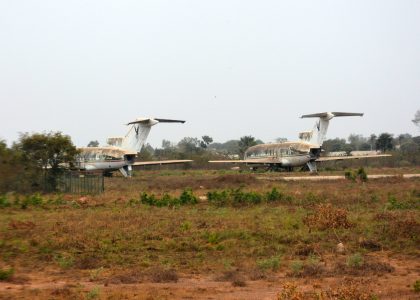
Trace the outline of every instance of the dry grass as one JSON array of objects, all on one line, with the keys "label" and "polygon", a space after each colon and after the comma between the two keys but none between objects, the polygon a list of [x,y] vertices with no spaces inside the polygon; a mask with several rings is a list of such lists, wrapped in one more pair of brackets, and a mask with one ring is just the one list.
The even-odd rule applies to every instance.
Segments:
[{"label": "dry grass", "polygon": [[[347,256],[360,251],[363,255],[379,250],[419,257],[420,219],[419,210],[415,208],[388,210],[389,194],[402,201],[419,199],[419,180],[390,179],[372,180],[362,184],[347,181],[325,182],[280,182],[259,180],[252,174],[223,174],[217,171],[173,171],[166,175],[159,172],[146,172],[132,179],[113,178],[107,179],[107,191],[102,195],[82,198],[75,195],[64,195],[58,205],[48,201],[38,206],[30,206],[25,209],[15,206],[2,208],[0,216],[0,255],[4,264],[13,268],[17,278],[29,271],[42,271],[49,267],[65,274],[89,274],[99,269],[105,271],[94,280],[110,284],[126,284],[144,282],[175,282],[180,274],[213,274],[217,277],[226,275],[227,270],[241,270],[225,280],[240,287],[246,284],[245,278],[252,280],[266,279],[272,273],[289,272],[290,261],[301,260],[307,261],[315,255],[322,260],[319,264],[304,263],[297,277],[310,277],[335,276],[341,272],[352,275],[389,273],[393,266],[385,265],[380,262],[365,260],[365,264],[359,268],[349,268],[345,261],[335,258],[331,263],[321,258],[335,252],[338,241],[345,244]],[[275,188],[290,200],[251,205],[244,207],[216,207],[204,201],[197,204],[170,208],[151,207],[139,203],[140,192],[160,194],[167,192],[172,196],[179,196],[185,187],[191,188],[196,196],[206,195],[208,191],[239,188],[263,194]],[[58,298],[65,298],[69,291],[64,288],[56,291]],[[44,199],[58,197],[55,195],[43,195]]]}]

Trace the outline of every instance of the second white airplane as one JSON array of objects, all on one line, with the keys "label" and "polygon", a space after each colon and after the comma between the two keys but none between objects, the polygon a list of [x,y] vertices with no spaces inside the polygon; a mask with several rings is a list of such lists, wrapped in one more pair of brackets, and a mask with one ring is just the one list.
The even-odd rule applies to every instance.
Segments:
[{"label": "second white airplane", "polygon": [[325,140],[330,120],[335,117],[354,116],[363,116],[363,113],[331,112],[320,113],[304,115],[300,118],[319,118],[312,131],[303,132],[299,134],[300,141],[268,144],[262,144],[250,147],[246,151],[243,160],[228,160],[208,161],[211,163],[242,163],[250,165],[254,168],[263,167],[276,170],[282,168],[291,171],[295,167],[301,167],[307,165],[311,172],[317,172],[316,162],[338,160],[382,157],[387,156],[392,156],[387,154],[375,155],[324,157],[321,157],[322,145]]}]

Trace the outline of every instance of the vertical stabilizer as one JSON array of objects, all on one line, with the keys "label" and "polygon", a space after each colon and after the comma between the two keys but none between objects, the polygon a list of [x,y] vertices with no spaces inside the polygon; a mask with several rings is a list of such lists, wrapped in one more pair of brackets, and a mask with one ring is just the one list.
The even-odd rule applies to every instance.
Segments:
[{"label": "vertical stabilizer", "polygon": [[313,144],[318,145],[320,148],[326,138],[326,136],[330,120],[335,117],[350,116],[363,116],[363,113],[357,113],[335,112],[325,112],[323,113],[312,114],[306,115],[302,115],[301,118],[312,118],[316,117],[319,118],[314,127],[312,136],[309,143]]},{"label": "vertical stabilizer", "polygon": [[130,126],[130,128],[128,132],[122,140],[121,143],[121,148],[132,151],[136,152],[140,152],[150,132],[151,127],[159,123],[185,123],[185,121],[177,120],[164,119],[154,118],[140,118],[126,124]]}]

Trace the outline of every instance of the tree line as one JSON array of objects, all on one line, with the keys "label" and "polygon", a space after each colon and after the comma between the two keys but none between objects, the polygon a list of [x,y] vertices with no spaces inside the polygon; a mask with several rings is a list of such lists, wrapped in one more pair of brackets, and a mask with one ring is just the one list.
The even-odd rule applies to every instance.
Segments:
[{"label": "tree line", "polygon": [[[57,186],[57,178],[66,170],[73,166],[78,152],[70,137],[59,132],[22,134],[12,146],[8,147],[5,141],[0,140],[0,192],[9,191],[16,191],[29,192],[43,190],[55,190]],[[207,162],[216,159],[237,159],[242,158],[247,148],[264,142],[250,135],[227,141],[223,143],[213,141],[212,137],[205,135],[200,138],[192,137],[185,137],[177,143],[173,143],[168,140],[163,140],[161,147],[153,148],[150,144],[146,144],[138,155],[137,160],[194,159],[193,168],[211,168]],[[326,140],[323,145],[324,151],[329,152],[346,151],[344,152],[378,150],[382,152],[389,152],[393,154],[390,166],[416,166],[420,164],[420,136],[413,137],[409,134],[401,134],[395,137],[388,133],[382,133],[377,136],[373,134],[368,137],[352,133],[347,139],[338,138]],[[100,144],[96,141],[90,141],[89,146],[94,147]],[[276,138],[277,142],[288,141],[284,138]]]}]

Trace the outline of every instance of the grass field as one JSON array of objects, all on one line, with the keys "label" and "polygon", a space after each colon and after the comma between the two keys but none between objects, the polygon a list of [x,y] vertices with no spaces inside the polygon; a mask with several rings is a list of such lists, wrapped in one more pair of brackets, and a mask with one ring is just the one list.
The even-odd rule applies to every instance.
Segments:
[{"label": "grass field", "polygon": [[[287,182],[259,179],[258,174],[223,171],[198,171],[162,170],[138,172],[136,177],[129,179],[118,177],[106,179],[106,193],[97,196],[57,195],[35,195],[27,196],[8,194],[0,197],[0,299],[26,298],[31,299],[175,299],[179,298],[204,299],[420,299],[420,179],[389,178],[363,181],[344,180],[315,182]],[[379,173],[402,173],[408,170],[367,170],[368,174]],[[419,173],[419,169],[412,169],[408,172]],[[271,173],[263,176],[279,176]]]}]

